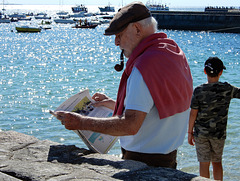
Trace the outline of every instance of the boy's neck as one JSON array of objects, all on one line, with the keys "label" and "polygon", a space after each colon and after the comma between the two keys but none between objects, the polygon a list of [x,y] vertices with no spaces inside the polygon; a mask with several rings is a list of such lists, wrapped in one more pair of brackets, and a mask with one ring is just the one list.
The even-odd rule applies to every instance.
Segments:
[{"label": "boy's neck", "polygon": [[220,76],[216,77],[209,77],[208,75],[207,80],[208,78],[208,83],[215,83],[219,82],[219,80]]}]

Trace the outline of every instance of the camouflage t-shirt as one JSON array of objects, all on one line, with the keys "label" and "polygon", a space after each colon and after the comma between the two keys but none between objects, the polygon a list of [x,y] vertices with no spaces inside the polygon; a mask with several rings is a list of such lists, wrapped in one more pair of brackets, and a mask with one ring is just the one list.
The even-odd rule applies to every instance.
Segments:
[{"label": "camouflage t-shirt", "polygon": [[240,89],[231,85],[228,83],[216,82],[218,83],[203,84],[195,88],[192,99],[191,104],[191,109],[198,109],[198,113],[197,118],[195,122],[194,129],[194,136],[199,137],[215,139],[226,139],[226,135],[227,119],[230,102],[232,98],[240,98]]}]

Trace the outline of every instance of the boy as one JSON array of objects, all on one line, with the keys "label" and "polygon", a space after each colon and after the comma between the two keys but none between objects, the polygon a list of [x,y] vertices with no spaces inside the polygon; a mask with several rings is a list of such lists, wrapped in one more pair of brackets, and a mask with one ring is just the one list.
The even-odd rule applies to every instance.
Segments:
[{"label": "boy", "polygon": [[226,69],[221,60],[217,57],[209,57],[206,61],[204,71],[207,76],[208,82],[199,86],[195,88],[192,99],[191,104],[191,108],[189,121],[188,136],[188,143],[192,145],[196,144],[196,150],[199,163],[199,167],[200,176],[210,178],[209,167],[211,161],[213,168],[213,175],[215,180],[223,180],[222,156],[223,152],[224,145],[226,137],[227,117],[228,113],[229,105],[232,98],[240,98],[240,89],[231,85],[226,82],[219,82],[219,79],[223,72],[223,69]]}]

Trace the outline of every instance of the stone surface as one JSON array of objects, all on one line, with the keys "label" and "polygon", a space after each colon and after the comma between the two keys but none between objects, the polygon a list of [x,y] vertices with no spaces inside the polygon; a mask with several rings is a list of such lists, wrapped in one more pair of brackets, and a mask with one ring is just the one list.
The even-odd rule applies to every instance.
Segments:
[{"label": "stone surface", "polygon": [[36,181],[45,180],[53,181],[74,180],[100,180],[104,181],[121,180],[129,181],[134,180],[151,181],[155,180],[190,181],[210,180],[192,174],[188,174],[180,171],[166,168],[156,168],[150,167],[145,164],[140,162],[122,159],[111,155],[92,153],[88,150],[79,148],[73,145],[62,145],[58,143],[46,140],[41,141],[34,137],[16,132],[12,131],[0,131],[0,180],[6,181],[27,180],[32,180]]}]

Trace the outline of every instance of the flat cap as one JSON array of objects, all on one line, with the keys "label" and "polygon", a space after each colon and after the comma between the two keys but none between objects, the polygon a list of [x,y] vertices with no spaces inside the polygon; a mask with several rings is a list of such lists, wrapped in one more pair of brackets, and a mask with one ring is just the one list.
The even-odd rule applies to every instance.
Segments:
[{"label": "flat cap", "polygon": [[151,13],[147,7],[141,2],[133,2],[119,9],[115,16],[114,17],[111,21],[108,28],[105,31],[104,35],[113,35],[119,33],[125,29],[130,23],[136,22],[146,18],[151,17]]}]

